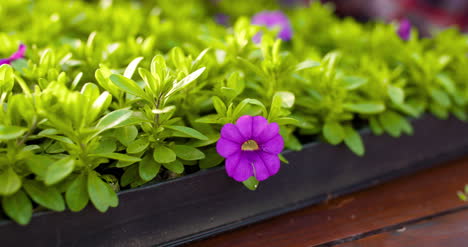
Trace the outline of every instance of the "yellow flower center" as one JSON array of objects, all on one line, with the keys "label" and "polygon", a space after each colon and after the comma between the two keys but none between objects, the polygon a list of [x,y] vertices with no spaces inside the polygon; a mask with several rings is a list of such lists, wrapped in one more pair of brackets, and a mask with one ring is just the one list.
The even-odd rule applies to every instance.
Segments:
[{"label": "yellow flower center", "polygon": [[252,140],[247,140],[249,141],[244,142],[242,145],[241,149],[244,151],[254,151],[259,150],[259,147],[256,141]]}]

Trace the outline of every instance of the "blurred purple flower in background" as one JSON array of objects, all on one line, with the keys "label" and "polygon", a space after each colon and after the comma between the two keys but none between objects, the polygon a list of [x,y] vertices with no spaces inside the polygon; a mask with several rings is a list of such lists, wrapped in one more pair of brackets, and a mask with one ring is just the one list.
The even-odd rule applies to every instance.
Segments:
[{"label": "blurred purple flower in background", "polygon": [[401,39],[406,41],[409,40],[411,33],[411,28],[412,26],[409,20],[408,19],[404,19],[400,21],[399,26],[397,32]]},{"label": "blurred purple flower in background", "polygon": [[0,65],[5,64],[11,64],[11,62],[12,62],[19,59],[23,58],[26,50],[26,46],[24,44],[20,44],[18,50],[8,58],[2,59],[0,59]]},{"label": "blurred purple flower in background", "polygon": [[253,176],[259,181],[264,180],[271,176],[275,175],[280,169],[280,160],[278,156],[284,147],[284,142],[282,137],[279,133],[279,127],[277,123],[269,123],[263,116],[250,116],[246,115],[239,118],[235,124],[229,123],[223,126],[221,133],[221,137],[218,141],[216,147],[217,151],[222,157],[226,158],[225,167],[228,175],[237,181],[241,182],[246,180]]},{"label": "blurred purple flower in background", "polygon": [[[287,41],[292,38],[292,28],[290,22],[288,18],[285,14],[280,11],[262,11],[254,16],[252,19],[252,24],[255,25],[264,26],[270,29],[279,28],[278,38],[283,39],[281,40]],[[259,33],[254,36],[253,41],[256,43],[260,43],[262,34]]]},{"label": "blurred purple flower in background", "polygon": [[215,19],[216,23],[220,24],[221,25],[228,26],[229,20],[229,16],[225,14],[219,13],[215,15]]}]

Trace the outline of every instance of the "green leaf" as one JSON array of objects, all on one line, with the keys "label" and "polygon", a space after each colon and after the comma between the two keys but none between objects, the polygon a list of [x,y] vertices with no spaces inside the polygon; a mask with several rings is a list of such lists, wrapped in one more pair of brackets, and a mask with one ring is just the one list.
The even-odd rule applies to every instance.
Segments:
[{"label": "green leaf", "polygon": [[383,129],[392,136],[395,137],[400,137],[402,131],[408,134],[411,134],[413,130],[411,126],[407,120],[399,114],[395,112],[389,111],[387,111],[380,115],[379,116],[379,122]]},{"label": "green leaf", "polygon": [[172,148],[178,157],[185,160],[199,160],[205,158],[205,154],[198,149],[196,148],[184,145],[176,145],[172,147]]},{"label": "green leaf", "polygon": [[323,128],[323,134],[326,140],[332,144],[332,145],[336,145],[343,141],[345,134],[343,127],[337,122],[326,122]]},{"label": "green leaf", "polygon": [[138,57],[133,60],[132,60],[125,70],[123,76],[129,79],[132,77],[138,65],[143,59],[143,57]]},{"label": "green leaf", "polygon": [[400,117],[400,127],[403,132],[409,135],[412,135],[413,133],[413,129],[410,123],[407,118],[402,117],[401,119]]},{"label": "green leaf", "polygon": [[112,96],[106,91],[105,91],[94,101],[88,112],[86,119],[90,122],[94,122],[95,120],[99,115],[99,114],[108,108],[112,101]]},{"label": "green leaf", "polygon": [[[234,98],[235,97],[244,91],[245,87],[245,82],[240,77],[239,72],[233,72],[228,78],[226,85],[227,85],[227,88],[234,90],[235,93],[232,95],[230,95]],[[222,87],[221,89],[225,88],[226,87]]]},{"label": "green leaf", "polygon": [[217,165],[221,164],[224,160],[224,158],[217,153],[216,148],[210,148],[204,152],[206,157],[204,159],[200,160],[199,165],[201,169],[206,169],[217,166]]},{"label": "green leaf", "polygon": [[430,95],[435,102],[436,102],[445,108],[447,108],[451,106],[451,102],[450,98],[447,93],[439,89],[435,88],[430,88]]},{"label": "green leaf", "polygon": [[256,74],[262,77],[266,77],[267,76],[263,71],[263,70],[256,65],[251,62],[248,60],[241,57],[237,57],[238,61],[246,68],[250,70]]},{"label": "green leaf", "polygon": [[343,105],[343,108],[352,112],[360,113],[365,114],[376,114],[384,111],[385,109],[385,105],[381,103],[365,102],[367,103],[357,103],[355,104],[351,103],[347,103]]},{"label": "green leaf", "polygon": [[112,207],[117,207],[119,203],[118,197],[116,192],[115,192],[113,188],[110,184],[106,183],[105,183],[107,190],[108,194],[109,206]]},{"label": "green leaf", "polygon": [[118,153],[101,153],[99,154],[89,154],[89,156],[94,157],[100,157],[112,159],[121,161],[130,162],[137,162],[141,160],[140,158],[124,154]]},{"label": "green leaf", "polygon": [[8,140],[15,139],[23,135],[27,130],[26,128],[15,126],[8,126],[0,125],[0,141],[4,141]]},{"label": "green leaf", "polygon": [[121,180],[120,182],[121,186],[126,186],[139,179],[139,174],[138,176],[139,170],[137,165],[133,165],[133,166],[128,167],[122,175]]},{"label": "green leaf", "polygon": [[278,156],[281,162],[286,163],[284,164],[289,164],[289,161],[281,154],[278,155]]},{"label": "green leaf", "polygon": [[13,89],[14,85],[14,74],[11,66],[6,64],[2,64],[0,67],[0,94],[2,94],[4,92],[9,92]]},{"label": "green leaf", "polygon": [[466,202],[468,199],[466,195],[467,194],[462,193],[464,192],[459,191],[458,190],[457,195],[459,198],[461,200]]},{"label": "green leaf", "polygon": [[166,128],[179,132],[188,136],[194,138],[201,140],[208,140],[208,137],[204,135],[198,131],[189,127],[183,126],[166,126]]},{"label": "green leaf", "polygon": [[21,179],[10,166],[1,173],[0,174],[0,195],[1,195],[7,196],[13,194],[18,191],[21,187],[22,182]]},{"label": "green leaf", "polygon": [[108,185],[98,177],[96,172],[91,172],[88,174],[88,178],[87,185],[89,197],[91,201],[97,210],[101,212],[106,212],[109,207],[111,203],[112,199],[110,196]]},{"label": "green leaf", "polygon": [[125,146],[127,146],[132,142],[134,141],[138,134],[138,129],[134,126],[126,126],[124,127],[115,129],[115,136],[119,141],[121,143]]},{"label": "green leaf", "polygon": [[295,119],[296,118],[286,117],[280,117],[282,118],[277,118],[272,121],[275,122],[281,126],[282,125],[294,125],[296,126],[300,124],[299,120]]},{"label": "green leaf", "polygon": [[370,119],[369,117],[369,124],[372,131],[375,135],[379,135],[383,134],[383,130],[380,124],[376,118],[375,117],[371,117]]},{"label": "green leaf", "polygon": [[197,57],[193,62],[193,65],[197,65],[198,64],[202,61],[206,54],[210,49],[211,48],[207,48],[203,50]]},{"label": "green leaf", "polygon": [[254,191],[258,188],[259,182],[259,181],[253,176],[248,179],[242,182],[244,186],[248,189],[252,191]]},{"label": "green leaf", "polygon": [[55,162],[51,165],[48,167],[47,172],[45,178],[45,184],[47,185],[51,185],[56,183],[60,181],[70,174],[73,170],[74,169],[75,161],[72,157],[65,157]]},{"label": "green leaf", "polygon": [[143,139],[138,139],[130,143],[126,149],[127,153],[132,154],[139,153],[143,151],[148,147],[150,143],[149,142],[146,138],[141,138]]},{"label": "green leaf", "polygon": [[403,104],[404,98],[404,93],[403,89],[402,89],[398,87],[392,86],[394,85],[389,85],[387,89],[388,90],[387,92],[391,100],[396,104]]},{"label": "green leaf", "polygon": [[346,125],[345,130],[345,136],[344,141],[347,146],[356,154],[359,156],[363,156],[365,152],[363,143],[361,137],[358,132],[357,132],[351,127]]},{"label": "green leaf", "polygon": [[284,141],[285,145],[286,148],[294,151],[298,151],[302,150],[302,145],[298,139],[294,136],[290,134],[286,134],[287,136]]},{"label": "green leaf", "polygon": [[262,114],[267,115],[267,111],[266,108],[263,103],[256,99],[246,98],[239,103],[235,109],[233,114],[232,115],[234,119],[236,119],[244,115],[257,115],[248,112],[249,108],[248,107],[249,105],[256,106],[260,108]]},{"label": "green leaf", "polygon": [[128,93],[146,100],[149,102],[152,102],[151,98],[145,93],[143,89],[141,89],[137,83],[130,79],[118,74],[113,74],[110,76],[110,80],[118,87],[127,93]]},{"label": "green leaf", "polygon": [[159,144],[158,143],[155,147],[153,154],[153,157],[156,162],[161,163],[168,163],[172,162],[176,160],[176,156],[175,152],[171,149],[163,145]]},{"label": "green leaf", "polygon": [[19,59],[12,61],[12,63],[11,64],[13,68],[17,71],[22,72],[26,69],[28,68],[28,63],[26,59]]},{"label": "green leaf", "polygon": [[159,94],[160,82],[159,76],[157,79],[151,72],[145,69],[141,68],[139,68],[138,71],[141,77],[145,83],[146,87],[146,91],[150,93],[154,96]]},{"label": "green leaf", "polygon": [[117,148],[117,144],[115,140],[110,138],[104,138],[100,140],[98,146],[93,150],[89,153],[99,154],[97,153],[111,153],[115,152]]},{"label": "green leaf", "polygon": [[368,82],[368,80],[369,79],[360,77],[354,76],[346,76],[342,78],[344,86],[344,88],[348,90],[352,90],[356,89],[360,87]]},{"label": "green leaf", "polygon": [[296,65],[295,70],[296,72],[299,71],[303,70],[320,66],[321,64],[318,62],[310,60],[306,60]]},{"label": "green leaf", "polygon": [[101,132],[115,127],[126,120],[130,118],[133,112],[129,110],[122,109],[111,112],[100,119],[96,126],[100,131],[98,132]]},{"label": "green leaf", "polygon": [[295,96],[293,93],[285,91],[281,91],[283,92],[276,92],[274,96],[275,97],[279,97],[281,100],[281,107],[288,109],[292,107],[294,104],[295,100]]},{"label": "green leaf", "polygon": [[83,173],[76,177],[75,179],[70,185],[67,190],[65,194],[65,198],[68,206],[71,211],[76,212],[81,211],[88,204],[89,200],[87,184],[87,178],[86,174]]},{"label": "green leaf", "polygon": [[172,88],[166,95],[166,97],[168,97],[176,92],[180,91],[181,90],[186,87],[193,82],[204,72],[206,68],[204,67],[203,67],[190,74],[181,80],[177,82],[174,83]]},{"label": "green leaf", "polygon": [[141,178],[145,181],[149,181],[156,177],[159,172],[161,166],[162,165],[154,161],[153,157],[150,155],[145,155],[139,164],[139,174]]},{"label": "green leaf", "polygon": [[15,194],[8,196],[4,196],[2,199],[2,206],[5,213],[8,216],[19,224],[22,225],[26,225],[30,222],[32,215],[32,204],[26,194],[22,190],[18,190]]},{"label": "green leaf", "polygon": [[54,163],[54,160],[46,156],[42,155],[35,155],[33,156],[32,156],[26,160],[26,163],[29,169],[35,174],[41,177],[45,177],[49,166]]},{"label": "green leaf", "polygon": [[177,174],[182,174],[184,171],[184,167],[183,163],[179,160],[175,160],[175,161],[168,163],[161,164],[165,167],[165,168]]},{"label": "green leaf", "polygon": [[238,91],[235,90],[235,89],[227,87],[221,87],[221,95],[219,96],[223,96],[226,100],[227,98],[227,102],[231,102],[235,97],[239,95]]},{"label": "green leaf", "polygon": [[429,111],[438,118],[441,119],[445,120],[448,119],[449,115],[449,112],[447,108],[440,105],[441,104],[435,103],[431,103],[433,104],[429,104]]},{"label": "green leaf", "polygon": [[454,81],[446,74],[445,74],[442,73],[437,75],[437,80],[443,87],[447,92],[453,95],[456,94],[457,89],[456,88]]},{"label": "green leaf", "polygon": [[224,116],[226,114],[227,108],[223,101],[218,97],[217,96],[213,96],[212,99],[213,105],[215,109],[218,114]]},{"label": "green leaf", "polygon": [[161,114],[168,113],[174,111],[175,111],[176,107],[172,105],[170,106],[165,107],[162,109],[154,109],[153,108],[152,113],[157,114]]},{"label": "green leaf", "polygon": [[49,209],[56,211],[65,211],[65,203],[63,198],[59,191],[53,187],[49,187],[38,181],[30,180],[25,180],[24,183],[24,188],[28,194],[32,199],[34,201],[40,205]]},{"label": "green leaf", "polygon": [[211,114],[202,117],[195,120],[196,123],[206,123],[211,124],[218,123],[222,123],[219,116],[216,114]]},{"label": "green leaf", "polygon": [[118,128],[133,125],[137,125],[145,122],[149,123],[152,121],[141,117],[133,117],[133,116],[115,126],[114,128]]},{"label": "green leaf", "polygon": [[119,161],[114,165],[118,168],[120,168],[127,167],[135,163],[135,162]]}]

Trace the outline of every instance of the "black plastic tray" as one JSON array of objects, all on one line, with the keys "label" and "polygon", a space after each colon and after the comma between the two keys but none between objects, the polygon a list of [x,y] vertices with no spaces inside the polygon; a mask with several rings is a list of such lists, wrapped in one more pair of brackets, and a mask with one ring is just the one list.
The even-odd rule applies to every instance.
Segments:
[{"label": "black plastic tray", "polygon": [[403,136],[399,138],[392,138],[388,136],[375,136],[363,130],[363,138],[366,148],[365,157],[358,157],[343,146],[336,147],[322,143],[307,144],[301,152],[284,152],[284,154],[291,164],[282,166],[280,172],[261,184],[257,191],[250,191],[227,176],[223,167],[200,172],[175,180],[136,189],[120,192],[120,205],[104,214],[99,213],[92,206],[79,213],[64,212],[66,213],[46,212],[35,215],[28,226],[21,226],[9,221],[0,222],[1,247],[21,246],[174,246],[236,228],[317,203],[329,198],[348,193],[448,161],[468,154],[468,125],[456,119],[438,120],[430,116],[413,121],[415,132],[413,136]]}]

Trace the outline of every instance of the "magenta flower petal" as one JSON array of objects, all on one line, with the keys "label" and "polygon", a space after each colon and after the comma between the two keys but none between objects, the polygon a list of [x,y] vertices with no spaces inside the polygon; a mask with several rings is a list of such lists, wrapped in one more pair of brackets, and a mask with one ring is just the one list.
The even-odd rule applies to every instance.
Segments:
[{"label": "magenta flower petal", "polygon": [[280,167],[280,160],[277,154],[273,154],[265,152],[258,152],[259,157],[261,158],[263,162],[266,166],[268,170],[270,176],[272,176],[274,175],[279,171]]},{"label": "magenta flower petal", "polygon": [[260,116],[254,116],[252,119],[253,130],[252,131],[252,138],[256,138],[259,137],[268,125],[268,122],[264,117]]},{"label": "magenta flower petal", "polygon": [[280,136],[282,135],[277,134],[277,135],[265,143],[262,144],[262,149],[265,153],[266,152],[273,154],[280,154],[284,147],[284,142],[282,137]]},{"label": "magenta flower petal", "polygon": [[24,55],[26,50],[26,46],[24,44],[20,44],[18,50],[8,58],[2,59],[0,59],[0,65],[5,64],[12,64],[10,63],[18,59],[24,58]]},{"label": "magenta flower petal", "polygon": [[276,123],[270,123],[256,139],[259,143],[260,144],[262,144],[270,140],[277,135],[278,135],[279,131],[279,125]]},{"label": "magenta flower petal", "polygon": [[0,65],[6,64],[10,64],[11,62],[12,61],[8,58],[4,59],[0,59]]},{"label": "magenta flower petal", "polygon": [[226,158],[225,167],[228,175],[238,181],[244,181],[254,175],[258,180],[262,181],[276,174],[280,168],[280,161],[278,155],[284,147],[284,142],[282,137],[279,133],[279,127],[277,123],[268,123],[267,119],[261,116],[250,116],[246,115],[239,118],[235,124],[226,124],[221,131],[221,137],[218,141],[216,147],[218,153],[222,156]]},{"label": "magenta flower petal", "polygon": [[223,157],[227,158],[232,155],[236,153],[241,151],[241,144],[228,140],[229,139],[220,138],[217,143],[216,148],[217,148],[217,152]]},{"label": "magenta flower petal", "polygon": [[253,170],[252,161],[250,155],[245,153],[241,153],[239,161],[233,172],[232,177],[235,181],[242,182],[248,179],[252,176],[253,176]]},{"label": "magenta flower petal", "polygon": [[290,40],[292,37],[292,30],[290,26],[287,26],[282,29],[281,30],[278,34],[278,38],[279,38],[286,41]]},{"label": "magenta flower petal", "polygon": [[20,44],[17,52],[16,52],[12,55],[10,57],[11,60],[15,60],[23,58],[25,54],[26,48],[27,47],[23,44]]},{"label": "magenta flower petal", "polygon": [[[278,34],[278,38],[287,41],[292,38],[292,28],[290,22],[288,18],[285,14],[280,11],[264,11],[255,15],[252,19],[252,24],[255,25],[264,26],[271,29],[278,27],[280,30]],[[259,43],[261,39],[261,33],[257,33],[252,40],[256,43]]]},{"label": "magenta flower petal", "polygon": [[248,139],[245,139],[234,124],[229,123],[225,125],[224,125],[221,131],[221,137],[228,140],[241,144],[247,140]]},{"label": "magenta flower petal", "polygon": [[241,152],[231,155],[229,158],[227,158],[225,162],[226,170],[228,176],[233,177],[240,160],[241,156]]},{"label": "magenta flower petal", "polygon": [[256,152],[250,154],[250,160],[254,167],[254,175],[257,180],[260,181],[266,180],[267,178],[271,176],[271,175],[265,163],[264,162]]},{"label": "magenta flower petal", "polygon": [[243,136],[246,139],[250,139],[252,136],[252,123],[253,117],[251,116],[246,115],[241,117],[237,120],[236,125],[240,132]]},{"label": "magenta flower petal", "polygon": [[411,33],[411,24],[409,20],[408,19],[404,19],[400,21],[399,27],[397,31],[397,33],[401,39],[406,41],[409,40]]}]

